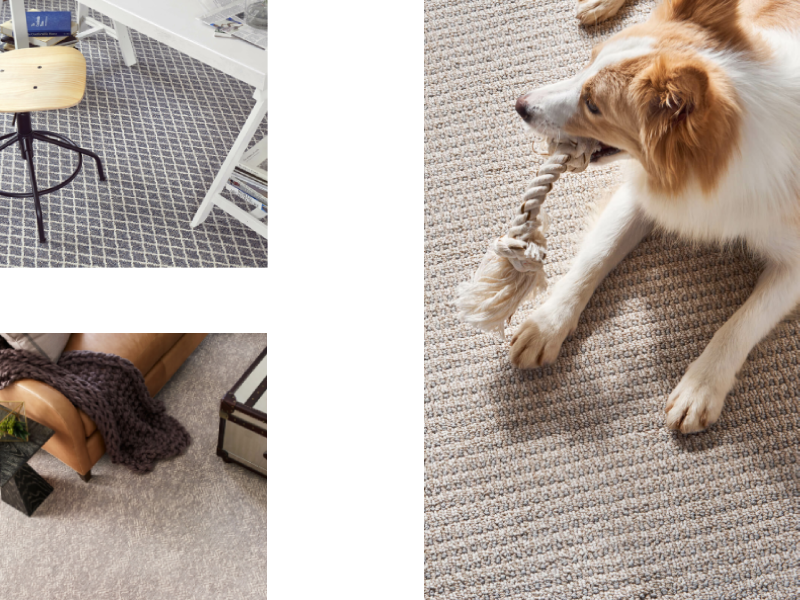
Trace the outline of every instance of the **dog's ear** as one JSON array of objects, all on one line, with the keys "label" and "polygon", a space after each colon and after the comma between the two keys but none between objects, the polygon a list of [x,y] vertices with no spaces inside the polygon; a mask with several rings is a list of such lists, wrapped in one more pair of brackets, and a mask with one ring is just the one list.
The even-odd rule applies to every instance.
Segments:
[{"label": "dog's ear", "polygon": [[700,141],[695,139],[693,123],[702,119],[709,92],[709,76],[702,64],[689,58],[677,59],[660,56],[655,59],[651,65],[634,78],[631,85],[634,99],[638,109],[643,136],[650,142],[654,142],[678,128],[682,129],[688,136],[687,142]]},{"label": "dog's ear", "polygon": [[663,190],[679,190],[686,180],[691,171],[697,176],[704,190],[710,189],[736,145],[740,111],[735,91],[723,74],[714,70],[698,56],[691,54],[656,57],[631,80],[630,92],[640,125],[640,141],[643,154],[642,159],[651,178]]},{"label": "dog's ear", "polygon": [[703,28],[720,44],[741,51],[748,51],[750,46],[739,21],[739,0],[669,0],[663,5],[671,21],[690,22]]}]

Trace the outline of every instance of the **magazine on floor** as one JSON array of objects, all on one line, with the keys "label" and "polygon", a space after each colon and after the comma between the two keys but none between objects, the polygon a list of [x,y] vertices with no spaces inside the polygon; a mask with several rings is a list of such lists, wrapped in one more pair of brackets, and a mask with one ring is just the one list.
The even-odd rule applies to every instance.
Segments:
[{"label": "magazine on floor", "polygon": [[266,217],[268,212],[267,154],[268,148],[268,138],[265,137],[245,151],[226,184],[225,189],[235,197],[243,200],[248,204],[256,208],[250,213],[260,219]]}]

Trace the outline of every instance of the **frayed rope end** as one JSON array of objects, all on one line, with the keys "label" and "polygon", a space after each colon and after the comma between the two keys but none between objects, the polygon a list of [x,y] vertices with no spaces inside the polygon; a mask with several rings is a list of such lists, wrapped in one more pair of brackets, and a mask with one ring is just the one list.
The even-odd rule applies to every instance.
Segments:
[{"label": "frayed rope end", "polygon": [[507,258],[499,256],[490,249],[486,254],[471,281],[459,284],[455,304],[459,311],[459,317],[464,321],[471,324],[484,331],[503,338],[505,325],[510,319],[524,300],[547,287],[546,277],[542,268],[525,272],[518,271]]}]

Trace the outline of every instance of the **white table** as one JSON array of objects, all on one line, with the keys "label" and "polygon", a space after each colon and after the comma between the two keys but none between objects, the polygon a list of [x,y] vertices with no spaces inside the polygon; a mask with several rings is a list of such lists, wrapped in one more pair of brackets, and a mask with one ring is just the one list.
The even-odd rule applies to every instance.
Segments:
[{"label": "white table", "polygon": [[[225,185],[267,112],[267,51],[237,39],[215,38],[212,29],[197,18],[206,12],[199,0],[82,0],[77,6],[77,19],[80,24],[80,38],[99,33],[106,33],[118,40],[125,65],[136,65],[136,56],[130,41],[128,27],[140,32],[253,86],[256,104],[190,224],[195,227],[203,223],[215,205],[267,238],[268,226],[259,218],[260,208],[249,213],[221,195]],[[16,47],[27,47],[28,39],[24,15],[24,0],[10,0]],[[113,22],[113,28],[87,16],[89,7],[109,17]]]}]

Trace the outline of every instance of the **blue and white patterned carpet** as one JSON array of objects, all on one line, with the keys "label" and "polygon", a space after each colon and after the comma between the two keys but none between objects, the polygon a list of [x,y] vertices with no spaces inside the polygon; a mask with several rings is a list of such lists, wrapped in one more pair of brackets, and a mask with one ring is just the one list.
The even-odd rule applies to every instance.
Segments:
[{"label": "blue and white patterned carpet", "polygon": [[[38,244],[33,200],[0,197],[0,266],[51,267],[267,267],[267,241],[216,207],[203,225],[193,230],[189,223],[254,104],[252,87],[132,30],[132,38],[139,62],[131,68],[125,66],[115,40],[105,35],[94,36],[78,43],[87,61],[87,86],[84,101],[71,109],[33,113],[34,128],[48,130],[67,136],[80,146],[96,151],[103,159],[109,181],[99,182],[93,161],[84,162],[83,172],[69,186],[42,198],[48,244]],[[37,143],[35,161],[40,187],[49,187],[67,176],[73,169],[74,154]],[[29,191],[27,173],[17,150],[9,148],[0,154],[0,186],[7,191]],[[27,1],[27,9],[74,10],[74,2],[45,2]],[[12,115],[0,115],[0,134],[12,132]],[[267,134],[265,121],[255,137],[256,141]],[[2,7],[3,22],[10,17],[8,8]]]}]

